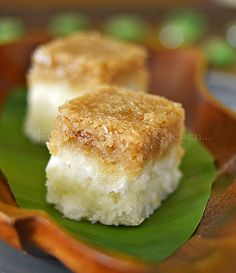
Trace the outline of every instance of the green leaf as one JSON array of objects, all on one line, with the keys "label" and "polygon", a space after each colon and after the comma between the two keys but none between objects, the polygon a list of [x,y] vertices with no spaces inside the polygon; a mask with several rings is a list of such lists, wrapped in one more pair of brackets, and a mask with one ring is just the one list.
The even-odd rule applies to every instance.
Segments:
[{"label": "green leaf", "polygon": [[213,158],[209,153],[192,135],[186,134],[184,142],[185,154],[181,166],[183,177],[180,185],[177,191],[168,198],[158,210],[148,219],[144,223],[137,227],[121,227],[107,226],[100,224],[94,224],[84,221],[77,222],[63,218],[61,214],[45,201],[46,192],[45,183],[45,167],[49,158],[49,155],[46,147],[33,144],[23,135],[22,128],[26,106],[25,97],[25,92],[14,92],[9,99],[3,112],[0,128],[0,165],[8,180],[18,203],[22,208],[37,209],[45,211],[60,225],[76,237],[100,247],[106,248],[144,260],[154,262],[162,261],[175,251],[189,238],[196,228],[200,221],[210,194],[212,182],[216,173],[213,162]]}]

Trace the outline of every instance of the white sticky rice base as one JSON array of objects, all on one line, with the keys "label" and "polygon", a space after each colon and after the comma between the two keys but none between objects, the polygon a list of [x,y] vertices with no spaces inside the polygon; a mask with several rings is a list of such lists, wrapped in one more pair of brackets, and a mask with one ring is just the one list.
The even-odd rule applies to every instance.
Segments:
[{"label": "white sticky rice base", "polygon": [[46,168],[47,180],[47,201],[55,206],[65,217],[76,220],[87,219],[93,223],[98,222],[108,225],[124,225],[131,226],[138,225],[143,222],[145,218],[149,217],[161,204],[163,200],[177,188],[181,177],[181,173],[178,168],[180,161],[180,145],[175,145],[165,157],[159,160],[152,160],[147,163],[139,174],[134,178],[130,178],[125,171],[117,167],[117,171],[112,172],[102,165],[96,160],[83,153],[67,149],[61,150],[57,156],[52,156]]},{"label": "white sticky rice base", "polygon": [[64,104],[68,100],[72,99],[79,96],[83,95],[83,92],[77,92],[71,89],[71,87],[65,83],[57,84],[52,83],[52,84],[47,83],[45,84],[42,83],[33,85],[29,90],[27,100],[28,106],[25,123],[25,134],[34,142],[45,143],[49,138],[51,129],[53,122],[56,117],[58,113],[58,107]]}]

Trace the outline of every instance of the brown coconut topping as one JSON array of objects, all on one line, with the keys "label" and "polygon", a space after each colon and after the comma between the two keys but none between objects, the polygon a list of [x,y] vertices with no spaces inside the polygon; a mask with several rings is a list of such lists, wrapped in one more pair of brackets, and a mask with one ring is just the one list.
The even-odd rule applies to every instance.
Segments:
[{"label": "brown coconut topping", "polygon": [[132,173],[137,173],[148,160],[162,157],[175,144],[181,144],[184,127],[184,111],[180,104],[168,100],[162,97],[135,92],[111,86],[102,86],[90,93],[70,101],[59,108],[59,115],[55,121],[48,146],[51,154],[55,155],[59,153],[60,149],[69,148],[76,150],[85,152],[101,160],[105,164],[120,164],[127,170]]},{"label": "brown coconut topping", "polygon": [[[122,74],[131,70],[135,71],[139,69],[143,70],[146,64],[147,52],[144,47],[117,40],[111,39],[97,32],[84,33],[74,34],[65,38],[57,39],[39,47],[35,52],[33,56],[33,67],[31,70],[30,78],[35,79],[43,77],[48,74],[51,77],[61,78],[66,77],[71,79],[85,77],[89,74],[91,80],[95,81],[102,84],[111,82],[113,78],[117,77]],[[91,72],[93,73],[93,77],[91,77]]]}]

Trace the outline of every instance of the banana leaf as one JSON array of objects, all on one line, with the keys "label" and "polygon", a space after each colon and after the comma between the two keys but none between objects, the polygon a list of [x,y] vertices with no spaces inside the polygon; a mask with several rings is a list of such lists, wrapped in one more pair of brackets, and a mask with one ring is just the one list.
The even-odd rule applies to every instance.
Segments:
[{"label": "banana leaf", "polygon": [[197,227],[201,219],[211,191],[212,183],[216,174],[212,156],[197,139],[193,135],[186,133],[184,141],[185,154],[181,164],[181,168],[183,175],[179,188],[174,192],[152,216],[146,220],[141,225],[136,227],[114,226],[107,226],[100,224],[92,224],[86,221],[74,221],[66,219],[51,205],[46,202],[45,169],[47,162],[49,158],[49,154],[45,146],[33,144],[23,135],[23,124],[26,107],[26,94],[25,90],[19,90],[12,93],[5,105],[2,114],[0,126],[0,167],[9,181],[10,186],[13,193],[19,206],[23,208],[41,210],[46,212],[62,227],[69,232],[72,236],[101,248],[110,250],[131,256],[141,260],[152,262],[159,262],[164,260],[174,252],[189,239]]}]

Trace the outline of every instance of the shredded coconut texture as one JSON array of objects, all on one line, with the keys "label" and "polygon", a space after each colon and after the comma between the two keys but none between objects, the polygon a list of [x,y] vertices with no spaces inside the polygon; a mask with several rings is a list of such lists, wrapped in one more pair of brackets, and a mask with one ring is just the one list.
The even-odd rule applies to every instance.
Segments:
[{"label": "shredded coconut texture", "polygon": [[136,175],[142,168],[147,161],[153,158],[157,159],[163,156],[175,144],[181,142],[184,128],[184,111],[180,104],[168,100],[162,97],[140,93],[135,93],[126,89],[110,86],[103,86],[94,90],[90,93],[70,101],[59,108],[59,115],[55,120],[48,145],[51,155],[57,155],[60,150],[65,147],[71,147],[75,150],[81,150],[89,155],[93,155],[100,159],[104,164],[119,164],[132,175]]},{"label": "shredded coconut texture", "polygon": [[33,65],[28,77],[29,81],[44,80],[61,79],[65,78],[75,85],[79,81],[85,82],[89,81],[90,85],[95,84],[110,84],[120,80],[128,74],[138,72],[142,78],[145,87],[148,82],[148,74],[146,66],[147,56],[147,52],[144,47],[121,41],[109,38],[97,32],[88,32],[86,33],[80,33],[54,40],[37,48],[37,49],[33,55]]}]

